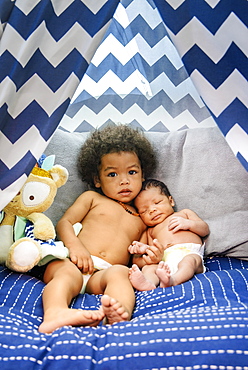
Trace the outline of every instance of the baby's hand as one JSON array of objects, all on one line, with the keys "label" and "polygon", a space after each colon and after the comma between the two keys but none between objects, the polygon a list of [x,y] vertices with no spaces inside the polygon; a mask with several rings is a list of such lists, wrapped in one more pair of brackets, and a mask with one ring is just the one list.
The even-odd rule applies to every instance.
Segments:
[{"label": "baby's hand", "polygon": [[149,248],[149,246],[143,243],[137,241],[133,241],[131,245],[128,248],[129,253],[132,254],[142,254],[146,253],[147,248]]},{"label": "baby's hand", "polygon": [[190,230],[191,220],[187,219],[184,218],[179,216],[174,216],[176,217],[172,217],[168,225],[168,230],[172,231],[172,233],[175,233],[180,230]]},{"label": "baby's hand", "polygon": [[164,254],[164,248],[160,242],[156,239],[153,240],[153,245],[148,247],[146,251],[146,255],[143,255],[143,258],[147,265],[148,264],[155,264],[159,263],[162,259]]}]

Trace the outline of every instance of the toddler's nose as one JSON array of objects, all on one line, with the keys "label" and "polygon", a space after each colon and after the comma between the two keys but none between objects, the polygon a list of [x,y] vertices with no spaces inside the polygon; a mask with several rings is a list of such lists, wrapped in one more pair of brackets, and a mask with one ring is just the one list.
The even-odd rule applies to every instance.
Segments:
[{"label": "toddler's nose", "polygon": [[129,184],[129,182],[128,178],[123,178],[120,183],[122,185]]}]

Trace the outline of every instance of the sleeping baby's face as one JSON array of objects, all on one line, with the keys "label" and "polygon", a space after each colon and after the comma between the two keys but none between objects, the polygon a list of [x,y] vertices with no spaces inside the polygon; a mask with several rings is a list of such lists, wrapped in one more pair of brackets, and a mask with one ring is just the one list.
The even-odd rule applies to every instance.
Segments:
[{"label": "sleeping baby's face", "polygon": [[138,211],[143,222],[148,226],[154,226],[162,222],[169,216],[174,213],[173,207],[175,204],[173,199],[171,196],[167,197],[166,195],[162,194],[158,187],[151,187],[141,191],[139,195],[135,198],[135,205]]}]

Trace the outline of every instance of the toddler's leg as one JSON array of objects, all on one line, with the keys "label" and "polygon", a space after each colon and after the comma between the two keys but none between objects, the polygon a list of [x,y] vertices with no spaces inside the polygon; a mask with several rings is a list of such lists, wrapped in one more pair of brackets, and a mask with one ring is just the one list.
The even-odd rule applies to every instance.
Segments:
[{"label": "toddler's leg", "polygon": [[106,318],[106,323],[111,324],[118,322],[130,320],[135,302],[135,296],[133,288],[129,280],[128,274],[129,270],[126,266],[118,265],[114,265],[109,268],[95,273],[90,279],[86,287],[86,292],[93,294],[104,294],[101,300],[102,305],[102,309]]},{"label": "toddler's leg", "polygon": [[158,265],[147,265],[143,267],[142,272],[136,264],[133,264],[129,271],[129,278],[134,288],[135,288],[140,291],[146,291],[150,290],[155,289],[159,281],[156,275],[155,274],[156,266]]},{"label": "toddler's leg", "polygon": [[102,309],[93,311],[89,310],[81,310],[68,308],[72,299],[79,294],[82,286],[83,276],[80,271],[68,258],[64,260],[58,260],[51,262],[47,267],[44,277],[44,281],[46,284],[43,294],[43,300],[44,316],[43,321],[39,328],[39,331],[45,333],[51,333],[56,329],[65,325],[80,326],[84,325],[95,326],[103,319],[104,314]]}]

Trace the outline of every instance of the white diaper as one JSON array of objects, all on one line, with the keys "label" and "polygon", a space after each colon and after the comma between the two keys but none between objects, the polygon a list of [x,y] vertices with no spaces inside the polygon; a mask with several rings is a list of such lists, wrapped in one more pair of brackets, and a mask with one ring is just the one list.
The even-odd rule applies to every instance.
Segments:
[{"label": "white diaper", "polygon": [[[94,269],[97,270],[103,270],[108,268],[112,266],[111,264],[104,260],[96,256],[91,256],[94,264]],[[82,294],[86,293],[85,292],[86,286],[90,277],[97,271],[95,271],[91,274],[83,274],[83,285],[80,292]]]},{"label": "white diaper", "polygon": [[185,243],[180,243],[182,244],[177,244],[172,246],[168,248],[164,251],[163,261],[167,263],[170,268],[171,272],[171,274],[174,274],[178,269],[178,265],[179,263],[186,255],[191,254],[195,254],[199,255],[202,259],[203,268],[203,272],[207,271],[206,270],[206,269],[203,262],[204,250],[205,244]]}]

